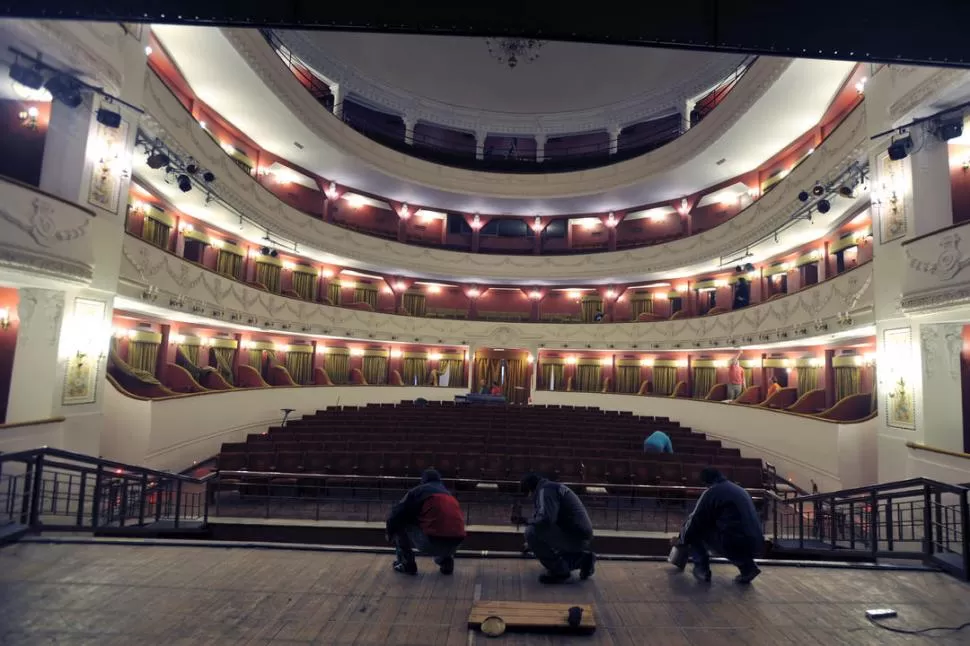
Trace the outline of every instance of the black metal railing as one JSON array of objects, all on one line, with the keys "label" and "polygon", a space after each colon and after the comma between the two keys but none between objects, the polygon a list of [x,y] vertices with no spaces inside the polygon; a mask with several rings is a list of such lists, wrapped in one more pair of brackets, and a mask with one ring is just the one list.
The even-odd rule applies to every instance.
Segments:
[{"label": "black metal railing", "polygon": [[841,557],[916,559],[938,567],[964,579],[970,580],[970,517],[967,488],[920,478],[842,491],[795,497],[785,503],[791,513],[780,513],[771,519],[776,545],[787,551],[815,554],[832,554]]},{"label": "black metal railing", "polygon": [[[399,501],[408,488],[419,483],[416,478],[382,476],[236,471],[219,471],[209,483],[212,497],[211,512],[213,517],[380,522],[385,520],[393,504]],[[566,482],[582,499],[596,529],[674,533],[678,531],[704,489],[700,487],[637,485],[596,485]],[[447,478],[444,483],[456,494],[469,525],[508,525],[515,506],[524,502],[518,491],[518,482],[500,480],[483,483],[480,479]],[[776,499],[756,490],[750,490],[769,530],[768,520],[787,511],[773,509]]]},{"label": "black metal railing", "polygon": [[[351,102],[343,101],[335,106],[335,98],[329,86],[283,43],[272,29],[262,29],[261,33],[293,75],[322,106],[360,133],[385,146],[412,156],[447,165],[485,171],[531,173],[565,172],[598,167],[642,155],[673,141],[699,122],[719,104],[756,60],[754,56],[745,58],[733,72],[697,103],[687,122],[682,119],[663,118],[641,124],[642,133],[627,134],[614,142],[606,141],[564,145],[555,136],[548,139],[543,159],[539,160],[533,150],[518,152],[514,146],[507,145],[497,149],[487,147],[478,152],[473,134],[454,131],[438,134],[426,131],[413,134],[411,141],[406,141],[404,125],[400,117],[376,112],[371,117],[363,113],[353,114]],[[532,138],[494,133],[500,139]],[[466,140],[462,146],[457,140],[463,136]]]},{"label": "black metal railing", "polygon": [[0,524],[10,523],[24,527],[31,531],[96,531],[112,528],[156,526],[175,529],[205,526],[208,516],[208,501],[205,480],[125,464],[66,451],[46,447],[23,452],[0,454]]}]

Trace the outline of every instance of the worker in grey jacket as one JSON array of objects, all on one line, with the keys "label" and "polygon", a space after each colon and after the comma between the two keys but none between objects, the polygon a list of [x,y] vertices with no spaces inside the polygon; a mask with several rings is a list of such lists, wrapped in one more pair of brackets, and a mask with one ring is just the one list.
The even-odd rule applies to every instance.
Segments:
[{"label": "worker in grey jacket", "polygon": [[763,549],[764,537],[760,517],[748,492],[737,484],[728,480],[715,468],[709,467],[702,470],[700,479],[708,487],[698,500],[693,511],[684,524],[680,535],[672,539],[671,543],[687,546],[694,561],[693,575],[699,580],[709,582],[711,578],[709,551],[717,552],[739,568],[740,573],[735,579],[736,583],[747,584],[761,573],[753,558]]},{"label": "worker in grey jacket", "polygon": [[541,583],[560,583],[569,579],[573,570],[580,569],[580,579],[588,579],[595,571],[595,556],[590,549],[593,532],[591,521],[583,504],[577,495],[565,485],[552,481],[531,472],[521,480],[521,491],[534,497],[534,513],[531,519],[526,520],[525,540],[529,548],[548,572],[538,577]]}]

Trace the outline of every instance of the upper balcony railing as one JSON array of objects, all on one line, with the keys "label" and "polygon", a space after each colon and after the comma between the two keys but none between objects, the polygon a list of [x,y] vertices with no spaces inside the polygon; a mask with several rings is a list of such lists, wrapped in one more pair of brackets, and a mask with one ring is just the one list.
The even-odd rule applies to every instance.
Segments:
[{"label": "upper balcony railing", "polygon": [[322,80],[269,29],[262,29],[261,33],[294,76],[328,111],[361,134],[389,148],[429,161],[455,167],[491,172],[532,173],[567,172],[605,166],[645,154],[674,140],[698,123],[718,105],[751,66],[756,57],[748,57],[714,89],[698,101],[687,122],[677,114],[638,124],[644,132],[623,135],[611,140],[609,135],[588,143],[567,143],[561,140],[580,135],[606,134],[602,131],[552,136],[547,140],[545,153],[537,155],[537,149],[523,146],[521,151],[518,142],[525,140],[535,145],[531,135],[495,133],[488,134],[503,141],[501,147],[477,140],[474,133],[442,129],[440,134],[426,131],[407,134],[402,120],[395,115],[361,110],[355,115],[349,100],[335,106],[335,98],[328,85]]}]

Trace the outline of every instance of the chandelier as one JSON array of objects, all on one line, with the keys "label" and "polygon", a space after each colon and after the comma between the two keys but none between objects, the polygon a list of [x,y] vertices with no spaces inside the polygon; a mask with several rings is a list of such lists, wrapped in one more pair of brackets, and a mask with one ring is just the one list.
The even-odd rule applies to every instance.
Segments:
[{"label": "chandelier", "polygon": [[489,53],[500,63],[506,64],[510,68],[514,68],[521,62],[531,62],[539,58],[539,49],[544,45],[543,41],[532,39],[508,38],[487,38],[486,43]]}]

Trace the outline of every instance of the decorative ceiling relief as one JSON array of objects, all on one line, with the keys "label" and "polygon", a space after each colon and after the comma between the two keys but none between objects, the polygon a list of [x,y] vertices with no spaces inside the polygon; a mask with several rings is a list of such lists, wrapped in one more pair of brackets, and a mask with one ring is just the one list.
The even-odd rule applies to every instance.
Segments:
[{"label": "decorative ceiling relief", "polygon": [[483,343],[493,346],[567,348],[616,348],[667,349],[697,347],[728,347],[742,343],[786,341],[868,324],[873,322],[872,262],[842,275],[783,298],[720,315],[650,323],[574,324],[512,323],[419,318],[370,312],[310,303],[273,294],[227,280],[210,271],[176,257],[137,238],[125,236],[119,291],[122,296],[138,301],[150,293],[160,306],[221,321],[238,323],[271,330],[299,330],[313,334],[381,340],[424,338],[450,344]]}]

